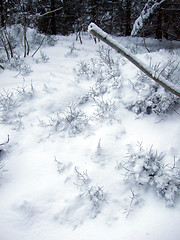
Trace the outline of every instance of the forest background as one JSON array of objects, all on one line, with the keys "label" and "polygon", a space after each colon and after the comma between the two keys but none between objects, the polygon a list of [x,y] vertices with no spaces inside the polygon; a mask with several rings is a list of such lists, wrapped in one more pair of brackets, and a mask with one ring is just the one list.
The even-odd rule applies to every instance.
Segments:
[{"label": "forest background", "polygon": [[[132,34],[133,25],[138,17],[141,16],[144,23],[143,29],[135,34],[139,36],[152,37],[159,39],[165,38],[169,40],[180,40],[180,5],[179,0],[110,0],[51,0],[0,0],[0,27],[3,28],[8,25],[21,24],[26,27],[36,28],[39,32],[47,34],[57,34],[68,35],[72,33],[79,33],[87,30],[87,27],[92,21],[109,33],[118,36],[128,36]],[[143,18],[142,12],[147,3],[151,6],[158,5],[158,7],[154,9],[147,19]],[[144,9],[148,12],[149,9]]]}]

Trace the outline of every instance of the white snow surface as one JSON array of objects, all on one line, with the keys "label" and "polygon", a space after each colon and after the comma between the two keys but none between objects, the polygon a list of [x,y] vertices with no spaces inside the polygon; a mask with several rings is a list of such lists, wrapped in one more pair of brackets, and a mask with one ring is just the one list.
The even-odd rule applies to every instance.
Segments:
[{"label": "white snow surface", "polygon": [[[179,240],[180,232],[179,224],[180,218],[180,203],[178,199],[174,207],[168,208],[161,197],[156,195],[152,189],[142,192],[143,201],[139,204],[132,206],[132,191],[124,181],[124,175],[117,167],[118,163],[124,160],[129,145],[137,146],[137,142],[141,142],[145,148],[153,147],[156,151],[166,153],[165,162],[172,163],[175,157],[180,159],[180,116],[175,112],[163,119],[155,114],[139,117],[126,109],[119,99],[118,91],[110,87],[106,97],[115,102],[116,106],[113,116],[95,117],[96,107],[94,101],[89,101],[77,107],[90,119],[87,124],[84,115],[79,119],[83,121],[79,127],[81,131],[74,134],[70,125],[61,127],[62,119],[66,119],[69,107],[77,104],[94,86],[93,78],[78,81],[74,70],[82,60],[88,61],[92,58],[97,58],[97,51],[101,45],[106,46],[101,42],[94,43],[93,39],[88,35],[83,36],[83,45],[75,40],[75,35],[65,37],[59,35],[57,44],[53,47],[46,47],[41,50],[49,57],[49,61],[36,63],[29,57],[25,61],[31,66],[32,72],[24,77],[15,70],[0,70],[0,94],[14,93],[11,97],[14,104],[8,113],[7,121],[1,122],[0,143],[4,143],[9,135],[10,141],[6,145],[2,145],[1,161],[4,165],[0,183],[0,240],[97,240],[101,239],[106,240],[147,240]],[[129,80],[124,80],[122,96],[126,102],[133,98],[129,78],[133,83],[138,71],[133,65],[121,57],[121,78]],[[156,61],[163,59],[163,51],[151,53]],[[70,47],[74,43],[75,51],[70,53]],[[146,59],[146,54],[138,54],[142,59]],[[59,122],[53,125],[53,120],[59,118]],[[114,57],[118,55],[115,51],[111,53]],[[34,58],[39,57],[39,52]]]}]

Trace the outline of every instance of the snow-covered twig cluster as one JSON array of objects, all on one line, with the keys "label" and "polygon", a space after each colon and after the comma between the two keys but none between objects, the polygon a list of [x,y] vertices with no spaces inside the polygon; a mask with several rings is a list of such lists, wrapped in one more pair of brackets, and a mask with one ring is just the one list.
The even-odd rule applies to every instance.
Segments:
[{"label": "snow-covered twig cluster", "polygon": [[105,202],[107,205],[108,193],[103,190],[103,187],[102,187],[98,185],[90,185],[91,181],[87,173],[87,171],[81,173],[75,166],[75,170],[77,177],[77,179],[75,185],[80,187],[82,193],[80,194],[86,198],[87,198],[91,205],[92,210],[91,215],[94,219],[101,211],[101,209]]},{"label": "snow-covered twig cluster", "polygon": [[5,92],[0,94],[0,118],[1,118],[0,122],[4,124],[7,124],[15,126],[13,127],[19,129],[22,125],[22,120],[23,114],[19,109],[19,113],[18,110],[25,102],[30,100],[33,98],[35,91],[33,86],[31,82],[30,90],[29,88],[28,90],[24,84],[23,85],[22,87],[18,87],[14,92],[6,91]]},{"label": "snow-covered twig cluster", "polygon": [[3,143],[0,144],[0,178],[2,176],[3,172],[7,171],[5,170],[4,169],[5,165],[2,161],[2,157],[5,151],[4,148],[9,142],[9,138],[10,140],[9,136],[9,134],[7,140],[7,141]]},{"label": "snow-covered twig cluster", "polygon": [[163,159],[165,155],[162,153],[159,154],[151,148],[149,150],[145,150],[139,142],[137,149],[133,149],[130,145],[128,152],[128,154],[125,161],[118,164],[118,168],[124,169],[124,181],[128,183],[131,188],[149,190],[147,189],[153,188],[156,193],[160,196],[165,199],[167,206],[173,206],[176,202],[177,197],[180,193],[180,175],[179,160],[173,162],[172,166],[166,165],[163,164]]},{"label": "snow-covered twig cluster", "polygon": [[84,131],[88,125],[89,118],[88,120],[88,118],[84,112],[80,110],[76,104],[72,104],[68,106],[64,112],[60,112],[51,116],[46,117],[46,119],[44,120],[40,120],[40,122],[41,126],[45,127],[49,127],[53,133],[57,132],[62,133],[68,132],[69,136],[74,136]]}]

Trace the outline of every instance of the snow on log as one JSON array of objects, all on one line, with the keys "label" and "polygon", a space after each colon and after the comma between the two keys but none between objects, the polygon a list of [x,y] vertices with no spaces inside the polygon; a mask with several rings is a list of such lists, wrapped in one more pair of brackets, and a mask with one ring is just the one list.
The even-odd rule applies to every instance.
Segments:
[{"label": "snow on log", "polygon": [[127,49],[111,37],[94,23],[90,23],[90,24],[88,27],[88,32],[93,35],[97,37],[114,49],[119,53],[125,57],[149,77],[158,83],[163,87],[172,93],[179,97],[180,97],[180,88],[174,84],[168,81],[162,76],[156,76],[156,72],[152,69],[150,68],[135,56]]}]

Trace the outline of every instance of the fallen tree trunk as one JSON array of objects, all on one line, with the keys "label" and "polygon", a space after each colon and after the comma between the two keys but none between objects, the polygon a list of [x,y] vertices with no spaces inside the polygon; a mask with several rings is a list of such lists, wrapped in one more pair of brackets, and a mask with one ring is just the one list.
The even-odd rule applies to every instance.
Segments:
[{"label": "fallen tree trunk", "polygon": [[91,23],[88,28],[88,32],[97,37],[121,54],[125,57],[131,62],[139,69],[143,72],[149,77],[155,81],[167,90],[179,97],[180,97],[180,88],[174,84],[168,81],[162,76],[156,76],[156,72],[152,69],[150,68],[135,56],[127,49],[116,41],[94,23]]}]

